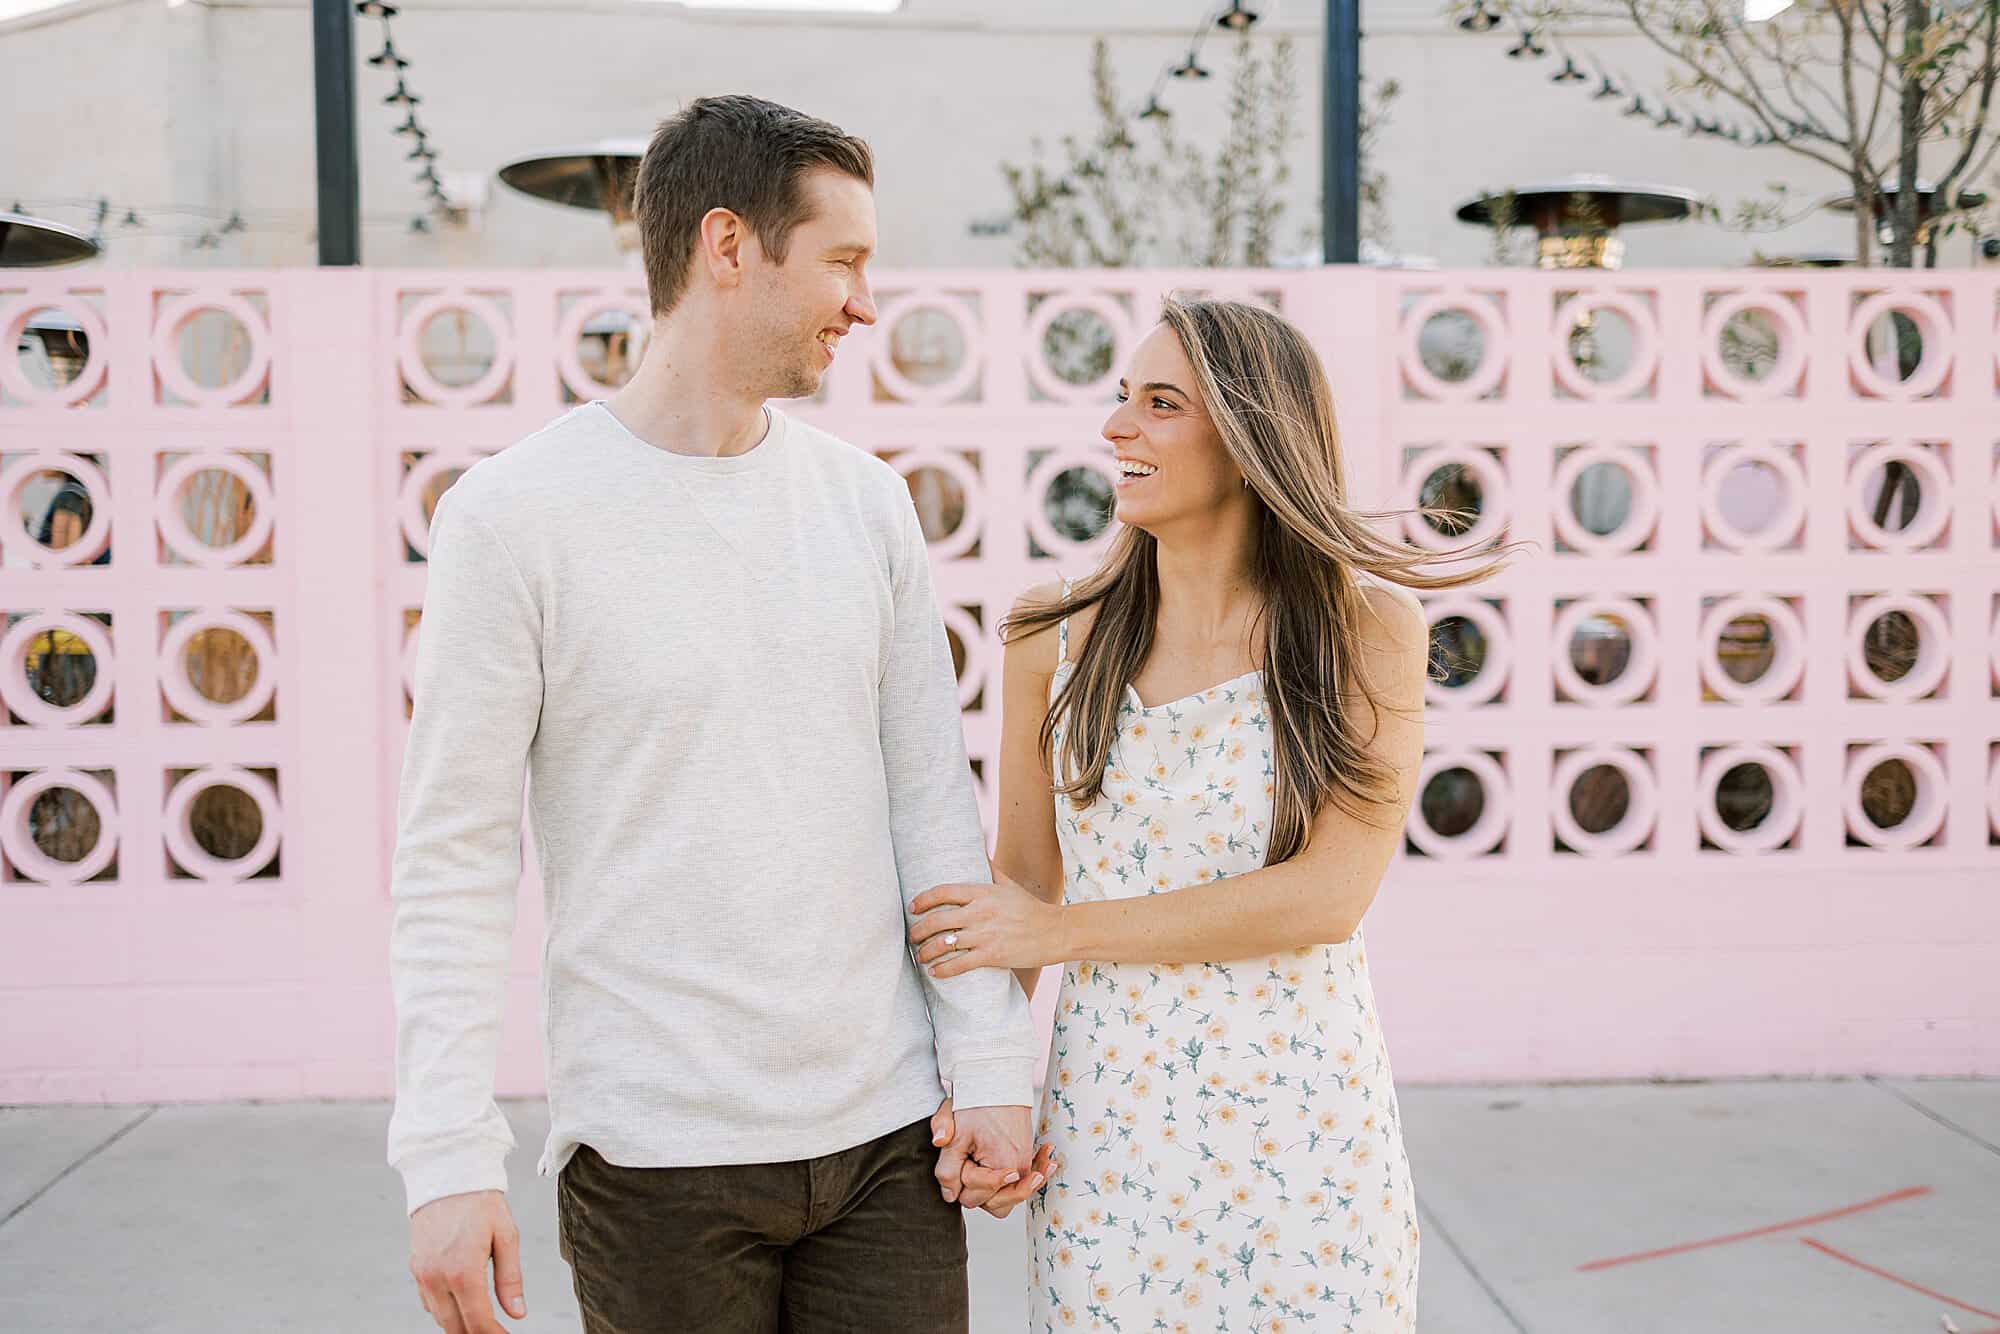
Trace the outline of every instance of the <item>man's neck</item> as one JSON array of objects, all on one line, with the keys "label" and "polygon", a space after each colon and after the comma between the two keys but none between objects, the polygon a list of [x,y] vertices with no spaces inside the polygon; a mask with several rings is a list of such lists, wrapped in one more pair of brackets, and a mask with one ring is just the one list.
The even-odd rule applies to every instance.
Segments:
[{"label": "man's neck", "polygon": [[695,331],[697,321],[677,311],[675,316],[657,323],[641,362],[631,379],[608,400],[610,410],[628,430],[645,442],[670,453],[703,457],[723,457],[746,453],[762,442],[770,425],[761,397],[741,381],[709,330]]}]

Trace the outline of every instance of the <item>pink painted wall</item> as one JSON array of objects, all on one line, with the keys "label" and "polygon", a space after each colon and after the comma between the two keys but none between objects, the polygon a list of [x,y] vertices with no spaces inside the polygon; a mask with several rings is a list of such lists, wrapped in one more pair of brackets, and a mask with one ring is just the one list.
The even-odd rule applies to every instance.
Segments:
[{"label": "pink painted wall", "polygon": [[[1051,321],[1096,323],[1123,353],[1169,288],[1205,288],[1272,301],[1312,334],[1334,379],[1355,495],[1368,506],[1407,506],[1438,467],[1456,463],[1483,493],[1479,528],[1539,544],[1500,581],[1430,604],[1434,620],[1463,616],[1485,635],[1484,670],[1433,695],[1428,772],[1478,784],[1484,811],[1455,837],[1417,819],[1367,925],[1385,1023],[1404,1080],[1853,1072],[2000,1073],[2000,352],[1994,275],[1743,271],[1558,275],[1328,271],[1267,273],[901,273],[882,278],[883,327],[852,339],[819,399],[796,409],[964,500],[961,522],[932,547],[948,622],[964,643],[967,741],[982,769],[997,747],[994,627],[1016,591],[1035,580],[1089,568],[1095,548],[1052,529],[1039,499],[1057,472],[1106,464],[1097,434],[1111,386],[1066,380],[1038,354]],[[6,358],[0,365],[0,1102],[384,1095],[390,1088],[387,867],[405,708],[406,620],[422,603],[426,480],[519,438],[597,387],[575,354],[579,332],[606,308],[636,310],[642,288],[614,273],[206,272],[0,274],[0,331],[11,346],[37,313],[59,307],[85,330],[91,359],[65,389]],[[538,1090],[539,890],[523,887],[501,1085],[516,1094]],[[81,791],[101,822],[94,851],[77,863],[41,856],[28,828],[41,791]],[[250,693],[218,705],[184,667],[189,637],[233,629],[258,659]],[[90,650],[98,683],[60,708],[29,689],[27,660],[56,637]],[[37,544],[18,516],[46,503],[53,468],[90,493],[90,529],[59,551]],[[256,807],[262,835],[224,861],[197,838],[201,791],[219,785]],[[184,491],[221,482],[254,506],[220,550],[182,520]],[[1762,767],[1772,800],[1760,824],[1738,830],[1717,817],[1713,782],[1743,762]],[[1774,638],[1763,676],[1740,682],[1710,650],[1722,625],[1753,612]],[[1597,462],[1622,470],[1624,525],[1578,522],[1571,484]],[[1624,777],[1625,817],[1580,828],[1569,799],[1577,775],[1605,765]],[[1569,643],[1609,618],[1625,628],[1631,658],[1615,677],[1578,675]],[[1730,371],[1722,331],[1747,305],[1779,350],[1754,379]],[[1861,781],[1884,759],[1900,761],[1915,796],[1885,829],[1860,804]],[[1869,625],[1892,611],[1915,632],[1915,652],[1885,681],[1864,650]],[[1889,306],[1922,333],[1923,357],[1905,374],[1863,337]],[[1915,511],[1877,527],[1869,511],[1888,460],[1918,478]],[[1581,372],[1565,350],[1571,324],[1589,308],[1609,368]],[[425,371],[469,347],[498,353],[484,375]],[[1439,375],[1453,332],[1472,328],[1480,346]]]}]

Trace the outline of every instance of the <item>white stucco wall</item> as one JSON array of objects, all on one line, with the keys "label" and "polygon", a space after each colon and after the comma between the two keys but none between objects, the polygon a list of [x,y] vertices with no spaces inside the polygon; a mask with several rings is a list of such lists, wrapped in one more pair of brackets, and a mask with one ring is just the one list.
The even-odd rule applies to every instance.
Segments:
[{"label": "white stucco wall", "polygon": [[[810,110],[869,138],[877,150],[884,265],[925,267],[1008,265],[1014,241],[968,234],[971,221],[1005,211],[998,161],[1026,159],[1030,139],[1087,127],[1089,44],[1103,33],[1131,97],[1180,54],[1207,0],[908,0],[895,14],[839,17],[689,9],[652,0],[565,0],[513,5],[485,0],[430,0],[407,8],[394,27],[444,171],[485,173],[527,150],[639,134],[691,96],[747,90]],[[309,6],[299,0],[166,4],[159,0],[87,0],[0,24],[0,64],[9,87],[10,121],[0,141],[0,202],[98,198],[140,204],[152,235],[111,229],[105,264],[262,265],[313,262],[314,162]],[[1430,0],[1385,0],[1365,7],[1364,71],[1403,84],[1380,149],[1390,177],[1395,249],[1453,265],[1485,263],[1489,236],[1450,217],[1456,203],[1482,190],[1588,171],[1712,192],[1726,202],[1783,179],[1802,200],[1835,192],[1840,182],[1780,150],[1749,151],[1624,119],[1581,87],[1549,84],[1556,60],[1509,61],[1506,36],[1461,34]],[[607,265],[621,262],[598,218],[524,199],[496,183],[477,225],[422,237],[407,229],[421,202],[382,70],[358,67],[365,262],[377,265]],[[1627,266],[1735,264],[1752,252],[1850,248],[1851,223],[1824,212],[1775,236],[1751,238],[1703,224],[1628,229]],[[1317,209],[1319,0],[1257,0],[1259,38],[1294,33],[1306,78],[1295,166],[1299,206]],[[1659,65],[1637,39],[1610,35],[1578,45],[1654,91],[1665,86]],[[190,242],[204,223],[162,211],[169,204],[243,209],[253,229],[200,252]],[[1184,128],[1221,114],[1227,79],[1170,86],[1166,99]],[[377,24],[357,21],[357,57],[375,50]],[[1972,245],[1963,236],[1946,243],[1945,264],[1966,264]],[[1228,61],[1226,39],[1211,41],[1204,60],[1222,74]],[[87,223],[85,211],[49,208],[49,217]]]}]

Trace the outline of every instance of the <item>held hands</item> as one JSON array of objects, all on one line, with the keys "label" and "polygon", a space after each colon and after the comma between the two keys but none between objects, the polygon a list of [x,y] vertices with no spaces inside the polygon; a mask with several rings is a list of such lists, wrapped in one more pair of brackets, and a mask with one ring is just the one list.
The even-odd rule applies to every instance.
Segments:
[{"label": "held hands", "polygon": [[995,871],[992,884],[945,884],[923,892],[911,902],[910,940],[919,947],[916,960],[936,978],[946,978],[979,968],[1033,968],[1065,960],[1061,939],[1062,909]]},{"label": "held hands", "polygon": [[1051,1168],[1052,1149],[1043,1144],[1029,1162],[1031,1144],[1030,1109],[1024,1106],[972,1108],[955,1115],[948,1096],[932,1117],[933,1143],[942,1149],[935,1174],[946,1199],[967,1208],[981,1208],[1001,1219],[1044,1186]]},{"label": "held hands", "polygon": [[445,1334],[501,1334],[506,1328],[495,1318],[485,1290],[488,1261],[492,1261],[494,1293],[515,1320],[526,1316],[519,1252],[519,1235],[502,1191],[487,1190],[443,1197],[421,1206],[411,1217],[411,1271],[425,1309]]}]

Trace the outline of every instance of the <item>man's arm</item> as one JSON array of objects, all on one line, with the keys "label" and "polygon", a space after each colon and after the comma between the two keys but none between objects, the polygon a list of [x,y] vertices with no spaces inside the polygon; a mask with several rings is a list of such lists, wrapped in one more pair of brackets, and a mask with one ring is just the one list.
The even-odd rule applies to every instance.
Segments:
[{"label": "man's arm", "polygon": [[397,1020],[397,1099],[388,1134],[388,1160],[403,1175],[410,1212],[443,1196],[506,1188],[504,1160],[515,1140],[492,1095],[520,868],[521,816],[528,749],[538,727],[542,697],[540,614],[527,584],[498,534],[453,492],[447,492],[436,509],[413,692],[414,708],[401,781],[392,895],[396,902],[389,950]]},{"label": "man's arm", "polygon": [[[879,689],[880,738],[887,783],[892,835],[904,906],[930,887],[963,879],[990,881],[991,871],[972,788],[950,651],[934,597],[922,532],[912,505],[902,504],[901,551],[892,558],[894,617],[891,648]],[[1027,999],[1009,971],[989,969],[940,982],[920,970],[931,1012],[940,1075],[948,1084],[961,1121],[972,1108],[1030,1105],[1035,1057],[1033,1026]]]}]

